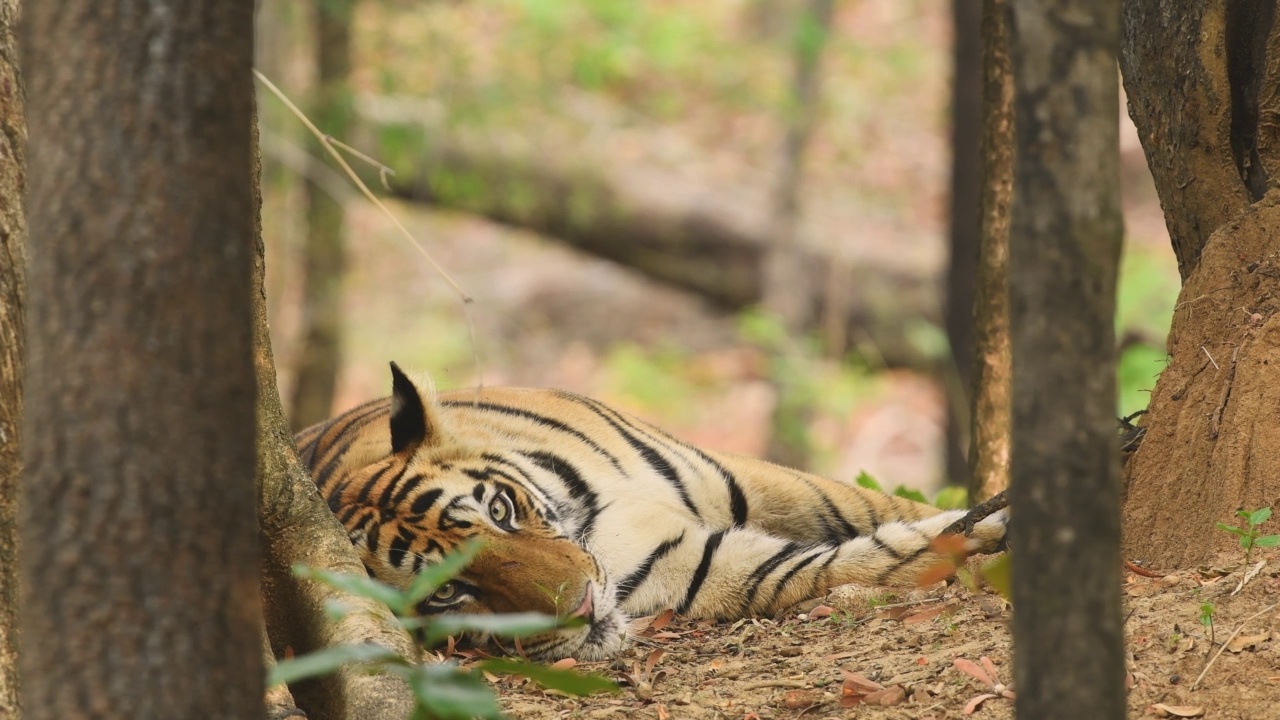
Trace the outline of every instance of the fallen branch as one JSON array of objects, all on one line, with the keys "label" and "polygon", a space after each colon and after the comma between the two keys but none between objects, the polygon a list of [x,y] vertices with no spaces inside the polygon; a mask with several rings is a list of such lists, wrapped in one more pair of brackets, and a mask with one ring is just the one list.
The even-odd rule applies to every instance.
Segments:
[{"label": "fallen branch", "polygon": [[[380,147],[379,159],[395,170],[391,192],[401,199],[469,212],[503,224],[527,230],[634,269],[653,278],[698,294],[732,311],[761,303],[764,295],[766,256],[771,240],[764,198],[722,188],[708,189],[677,175],[631,163],[623,166],[607,155],[575,146],[574,151],[557,153],[530,143],[528,138],[490,133],[471,133],[445,126],[422,100],[366,96],[357,101],[357,114],[364,126],[355,134],[361,146]],[[794,289],[803,295],[805,328],[835,325],[855,344],[869,343],[891,364],[913,364],[925,359],[908,334],[914,320],[941,323],[938,281],[934,271],[857,239],[857,228],[822,229],[848,238],[837,241],[802,232],[796,250],[805,285]]]}]

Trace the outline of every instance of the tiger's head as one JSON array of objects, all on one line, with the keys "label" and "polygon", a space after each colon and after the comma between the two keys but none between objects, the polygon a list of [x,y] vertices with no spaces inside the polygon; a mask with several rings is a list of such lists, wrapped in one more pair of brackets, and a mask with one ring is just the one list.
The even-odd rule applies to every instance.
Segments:
[{"label": "tiger's head", "polygon": [[[462,440],[446,428],[428,383],[416,383],[392,363],[393,388],[388,427],[391,454],[385,454],[386,436],[379,431],[380,458],[356,470],[330,498],[330,506],[341,519],[371,576],[396,587],[407,588],[418,571],[474,537],[484,541],[480,552],[461,574],[435,591],[417,610],[424,616],[446,613],[483,614],[537,612],[563,619],[578,618],[575,625],[520,640],[520,649],[533,659],[554,659],[571,656],[584,660],[603,659],[617,653],[624,645],[625,618],[618,609],[611,584],[594,557],[572,540],[555,506],[538,488],[546,469],[502,448]],[[466,638],[480,643],[486,638]]]}]

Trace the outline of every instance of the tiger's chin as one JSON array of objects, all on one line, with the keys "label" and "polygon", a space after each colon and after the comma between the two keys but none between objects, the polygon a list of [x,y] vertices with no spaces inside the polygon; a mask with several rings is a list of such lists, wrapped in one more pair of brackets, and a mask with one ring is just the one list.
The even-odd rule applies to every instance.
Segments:
[{"label": "tiger's chin", "polygon": [[553,661],[571,657],[580,661],[594,661],[610,659],[619,654],[628,644],[627,631],[627,617],[618,609],[613,590],[607,584],[600,586],[588,583],[588,597],[584,597],[581,606],[574,616],[585,621],[570,627],[564,627],[539,638],[532,638],[524,644],[523,650],[529,658],[541,661]]},{"label": "tiger's chin", "polygon": [[574,629],[580,632],[574,641],[566,644],[552,655],[541,659],[556,660],[566,657],[572,657],[580,661],[591,661],[608,660],[618,655],[628,645],[628,638],[626,634],[626,617],[616,610],[612,613],[596,619],[588,625]]}]

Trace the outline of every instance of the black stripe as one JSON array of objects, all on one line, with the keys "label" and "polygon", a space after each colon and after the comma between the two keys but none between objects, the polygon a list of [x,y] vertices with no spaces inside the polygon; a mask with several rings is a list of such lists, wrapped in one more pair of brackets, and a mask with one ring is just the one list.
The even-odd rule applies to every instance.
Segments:
[{"label": "black stripe", "polygon": [[388,560],[393,566],[397,568],[401,567],[408,551],[412,540],[412,536],[407,534],[404,528],[401,528],[396,537],[391,542],[388,553]]},{"label": "black stripe", "polygon": [[527,492],[530,488],[535,491],[545,508],[550,512],[553,519],[556,515],[555,510],[560,509],[559,504],[551,494],[531,477],[525,469],[518,464],[499,455],[491,453],[486,453],[481,456],[484,460],[504,466],[509,468],[519,476],[519,482],[512,478],[508,478],[515,484],[524,486]]},{"label": "black stripe", "polygon": [[394,467],[388,465],[377,471],[373,477],[365,481],[360,490],[353,504],[362,505],[369,505],[369,498],[375,486],[388,474],[394,471]]},{"label": "black stripe", "polygon": [[331,504],[331,511],[335,513],[339,522],[346,528],[352,517],[362,508],[353,505],[349,506],[343,506],[333,507]]},{"label": "black stripe", "polygon": [[690,586],[685,597],[676,609],[676,613],[685,614],[689,610],[707,577],[715,553],[722,541],[725,531],[719,531],[710,535],[706,542],[701,560],[691,580]]},{"label": "black stripe", "polygon": [[566,393],[556,393],[562,398],[582,404],[610,425],[641,457],[655,472],[666,480],[676,491],[682,502],[695,516],[702,517],[701,513],[693,502],[684,483],[671,463],[654,447],[645,443],[616,420],[601,410],[599,404],[587,398]]},{"label": "black stripe", "polygon": [[[338,429],[337,436],[329,441],[333,443],[340,439],[346,440],[339,445],[325,444],[324,438],[329,428],[317,439],[317,449],[321,450],[313,457],[313,464],[311,468],[313,481],[323,488],[341,461],[346,452],[355,441],[359,439],[359,429],[366,423],[362,422],[378,411],[384,409],[377,405],[382,401],[375,401],[361,406],[329,422]],[[318,472],[314,466],[314,462],[323,458],[327,458],[322,468]]]},{"label": "black stripe", "polygon": [[415,475],[406,479],[403,476],[396,481],[400,483],[399,488],[390,499],[390,504],[398,507],[420,486],[424,478],[420,475]]},{"label": "black stripe", "polygon": [[783,562],[792,557],[799,551],[806,550],[811,546],[794,541],[789,541],[780,550],[764,562],[757,566],[748,577],[746,582],[747,588],[742,608],[744,614],[749,612],[752,604],[761,586],[768,575],[772,572]]},{"label": "black stripe", "polygon": [[918,550],[901,557],[898,563],[883,572],[877,577],[876,584],[885,584],[890,575],[919,558],[928,551],[928,547],[923,547]]},{"label": "black stripe", "polygon": [[693,452],[704,462],[710,465],[721,477],[725,482],[730,498],[730,504],[733,521],[735,526],[742,526],[746,524],[749,513],[749,506],[744,493],[737,481],[735,475],[705,451],[697,446],[684,441],[672,435],[668,432],[648,422],[640,421],[644,425],[648,427],[652,432],[662,436],[672,443]]},{"label": "black stripe", "polygon": [[387,484],[377,500],[377,506],[383,508],[394,508],[400,504],[393,501],[393,492],[403,477],[407,469],[407,464],[402,464],[396,478],[391,481]]},{"label": "black stripe", "polygon": [[624,602],[647,578],[651,572],[654,564],[670,553],[683,542],[686,533],[682,532],[678,537],[664,542],[651,552],[636,570],[621,580],[617,586],[616,599],[618,603]]},{"label": "black stripe", "polygon": [[810,480],[802,476],[798,476],[820,499],[824,507],[836,520],[844,532],[837,540],[849,540],[858,537],[860,533],[856,527],[852,525],[840,511],[837,505],[831,500],[830,496],[819,488]]},{"label": "black stripe", "polygon": [[582,505],[582,520],[576,536],[582,539],[576,542],[584,546],[589,542],[593,534],[596,520],[600,511],[598,497],[574,466],[562,457],[548,452],[538,451],[518,451],[520,455],[526,457],[540,468],[556,476],[564,485],[569,494]]},{"label": "black stripe", "polygon": [[740,527],[746,524],[749,512],[749,506],[745,495],[733,474],[703,451],[695,446],[686,445],[693,450],[705,461],[712,465],[725,481],[730,497],[730,502],[734,525]]},{"label": "black stripe", "polygon": [[781,577],[775,586],[769,601],[766,606],[766,609],[773,608],[781,593],[785,588],[788,582],[801,570],[808,566],[824,552],[828,552],[840,549],[836,547],[834,548],[825,548],[818,552],[810,555],[800,561]]},{"label": "black stripe", "polygon": [[445,531],[455,528],[466,529],[470,528],[474,525],[470,521],[455,519],[450,512],[465,505],[465,496],[457,496],[452,498],[439,515],[437,522],[438,530]]},{"label": "black stripe", "polygon": [[523,409],[494,403],[456,400],[451,400],[440,403],[445,406],[488,411],[528,419],[540,425],[571,435],[608,460],[620,473],[625,474],[617,457],[610,453],[581,431],[558,420]]},{"label": "black stripe", "polygon": [[893,548],[877,537],[878,533],[872,535],[872,539],[876,546],[880,547],[896,561],[894,565],[877,576],[877,584],[884,584],[889,575],[917,559],[928,551],[931,538],[908,524],[903,523],[904,527],[913,531],[925,541],[921,547],[914,551],[904,554]]},{"label": "black stripe", "polygon": [[318,423],[307,428],[294,436],[294,444],[303,465],[310,472],[312,462],[316,448],[316,441],[326,426],[326,423]]},{"label": "black stripe", "polygon": [[439,488],[433,488],[415,498],[410,507],[410,514],[417,515],[425,514],[443,494],[443,490]]},{"label": "black stripe", "polygon": [[[815,570],[807,596],[814,597],[818,592],[819,583],[837,557],[839,552],[831,554],[824,562],[821,567]],[[829,588],[829,584],[826,586]]]}]

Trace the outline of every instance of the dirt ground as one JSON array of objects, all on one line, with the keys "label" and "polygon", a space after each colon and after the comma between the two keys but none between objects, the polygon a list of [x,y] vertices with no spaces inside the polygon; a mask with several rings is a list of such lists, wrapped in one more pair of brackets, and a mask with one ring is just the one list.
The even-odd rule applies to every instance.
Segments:
[{"label": "dirt ground", "polygon": [[[673,619],[666,615],[638,620],[639,634],[630,648],[614,662],[578,663],[576,668],[606,675],[620,682],[619,694],[566,698],[519,678],[490,678],[509,717],[525,720],[561,718],[728,718],[744,720],[779,718],[828,718],[943,719],[967,716],[1003,720],[1013,717],[1013,700],[994,694],[1005,689],[978,678],[984,673],[995,682],[1012,683],[1009,625],[1010,609],[999,596],[941,583],[933,587],[901,593],[847,587],[778,618],[719,623]],[[1260,571],[1235,595],[1244,572],[1216,567],[1149,577],[1126,571],[1124,604],[1130,717],[1200,717],[1216,720],[1260,720],[1280,715],[1280,558],[1272,552]],[[1213,605],[1213,629],[1201,623],[1203,605]],[[1239,554],[1223,562],[1240,562]]]}]

